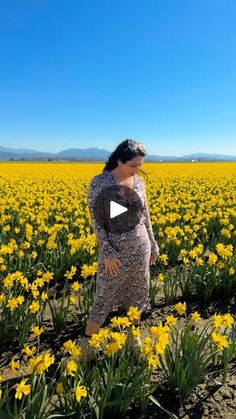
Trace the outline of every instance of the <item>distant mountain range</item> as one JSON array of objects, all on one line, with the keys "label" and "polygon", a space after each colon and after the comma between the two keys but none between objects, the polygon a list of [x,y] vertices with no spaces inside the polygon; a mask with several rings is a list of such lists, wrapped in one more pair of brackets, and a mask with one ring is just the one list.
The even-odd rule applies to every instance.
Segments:
[{"label": "distant mountain range", "polygon": [[[64,150],[57,153],[50,153],[27,149],[14,149],[2,147],[0,145],[0,160],[3,161],[78,161],[105,162],[111,153],[105,149],[93,148],[80,149],[76,148]],[[155,162],[184,162],[199,161],[203,162],[210,161],[236,161],[236,156],[204,153],[195,153],[182,156],[183,157],[171,156],[163,156],[147,154],[144,161]]]}]

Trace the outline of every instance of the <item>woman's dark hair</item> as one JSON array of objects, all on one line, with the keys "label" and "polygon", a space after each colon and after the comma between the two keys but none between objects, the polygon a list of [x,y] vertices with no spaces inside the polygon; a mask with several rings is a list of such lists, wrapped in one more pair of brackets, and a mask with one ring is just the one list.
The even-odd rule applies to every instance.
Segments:
[{"label": "woman's dark hair", "polygon": [[[105,167],[103,168],[103,172],[107,170],[108,171],[110,171],[114,169],[118,166],[118,162],[117,161],[118,159],[122,161],[122,163],[125,163],[133,158],[137,156],[143,156],[143,158],[146,154],[146,150],[144,145],[136,142],[136,141],[130,139],[126,139],[118,145],[114,151],[111,154],[108,159],[105,163]],[[140,170],[141,172],[146,175],[146,174],[141,168]]]}]

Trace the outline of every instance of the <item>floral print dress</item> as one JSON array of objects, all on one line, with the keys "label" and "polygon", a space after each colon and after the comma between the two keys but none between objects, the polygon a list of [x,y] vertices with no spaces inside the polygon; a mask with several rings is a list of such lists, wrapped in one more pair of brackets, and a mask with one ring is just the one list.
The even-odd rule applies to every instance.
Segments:
[{"label": "floral print dress", "polygon": [[[107,187],[117,185],[116,181],[111,172],[106,170],[92,179],[90,184],[87,198],[93,227],[99,247],[98,266],[96,278],[96,291],[94,301],[89,316],[89,320],[93,321],[101,326],[104,322],[111,311],[119,307],[127,309],[131,306],[136,306],[142,311],[150,308],[149,297],[150,267],[150,255],[159,255],[159,248],[155,240],[151,224],[150,216],[147,205],[145,184],[143,179],[137,175],[134,176],[134,184],[133,189],[139,196],[142,202],[142,215],[140,220],[134,229],[125,233],[107,233],[95,220],[95,215],[96,208],[94,204],[97,196],[102,189]],[[108,258],[117,257],[121,262],[118,275],[113,276],[105,272],[105,268],[104,257]]]}]

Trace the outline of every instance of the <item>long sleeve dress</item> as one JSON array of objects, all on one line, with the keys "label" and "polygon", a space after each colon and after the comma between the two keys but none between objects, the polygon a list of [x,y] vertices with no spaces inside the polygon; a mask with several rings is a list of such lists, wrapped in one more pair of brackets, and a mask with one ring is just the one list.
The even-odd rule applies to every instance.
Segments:
[{"label": "long sleeve dress", "polygon": [[[150,308],[149,297],[150,269],[150,255],[159,255],[159,248],[155,240],[151,224],[150,215],[147,205],[145,184],[143,179],[137,175],[134,176],[134,190],[139,196],[142,202],[142,215],[140,221],[133,230],[125,233],[114,233],[106,232],[103,227],[96,222],[95,217],[96,206],[94,204],[97,196],[102,189],[107,187],[116,185],[116,181],[110,171],[106,171],[93,178],[90,184],[87,198],[93,227],[99,247],[98,264],[98,268],[96,278],[96,291],[94,301],[89,316],[89,320],[93,321],[101,326],[104,322],[111,311],[116,308],[121,307],[127,309],[131,306],[136,306],[142,311]],[[113,276],[105,272],[105,268],[104,257],[108,258],[117,257],[121,262],[118,275]]]}]

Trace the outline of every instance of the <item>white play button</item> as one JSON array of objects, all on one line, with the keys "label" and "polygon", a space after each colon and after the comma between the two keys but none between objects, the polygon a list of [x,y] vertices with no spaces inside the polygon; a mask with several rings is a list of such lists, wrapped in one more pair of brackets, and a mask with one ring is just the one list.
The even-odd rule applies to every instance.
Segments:
[{"label": "white play button", "polygon": [[110,218],[113,218],[127,211],[129,210],[125,207],[119,204],[114,201],[111,200],[110,203]]},{"label": "white play button", "polygon": [[112,184],[112,185],[101,189],[91,204],[95,210],[94,212],[95,221],[105,232],[113,234],[122,234],[134,230],[142,218],[143,210],[143,203],[138,193],[131,188],[124,185],[117,185]]}]

